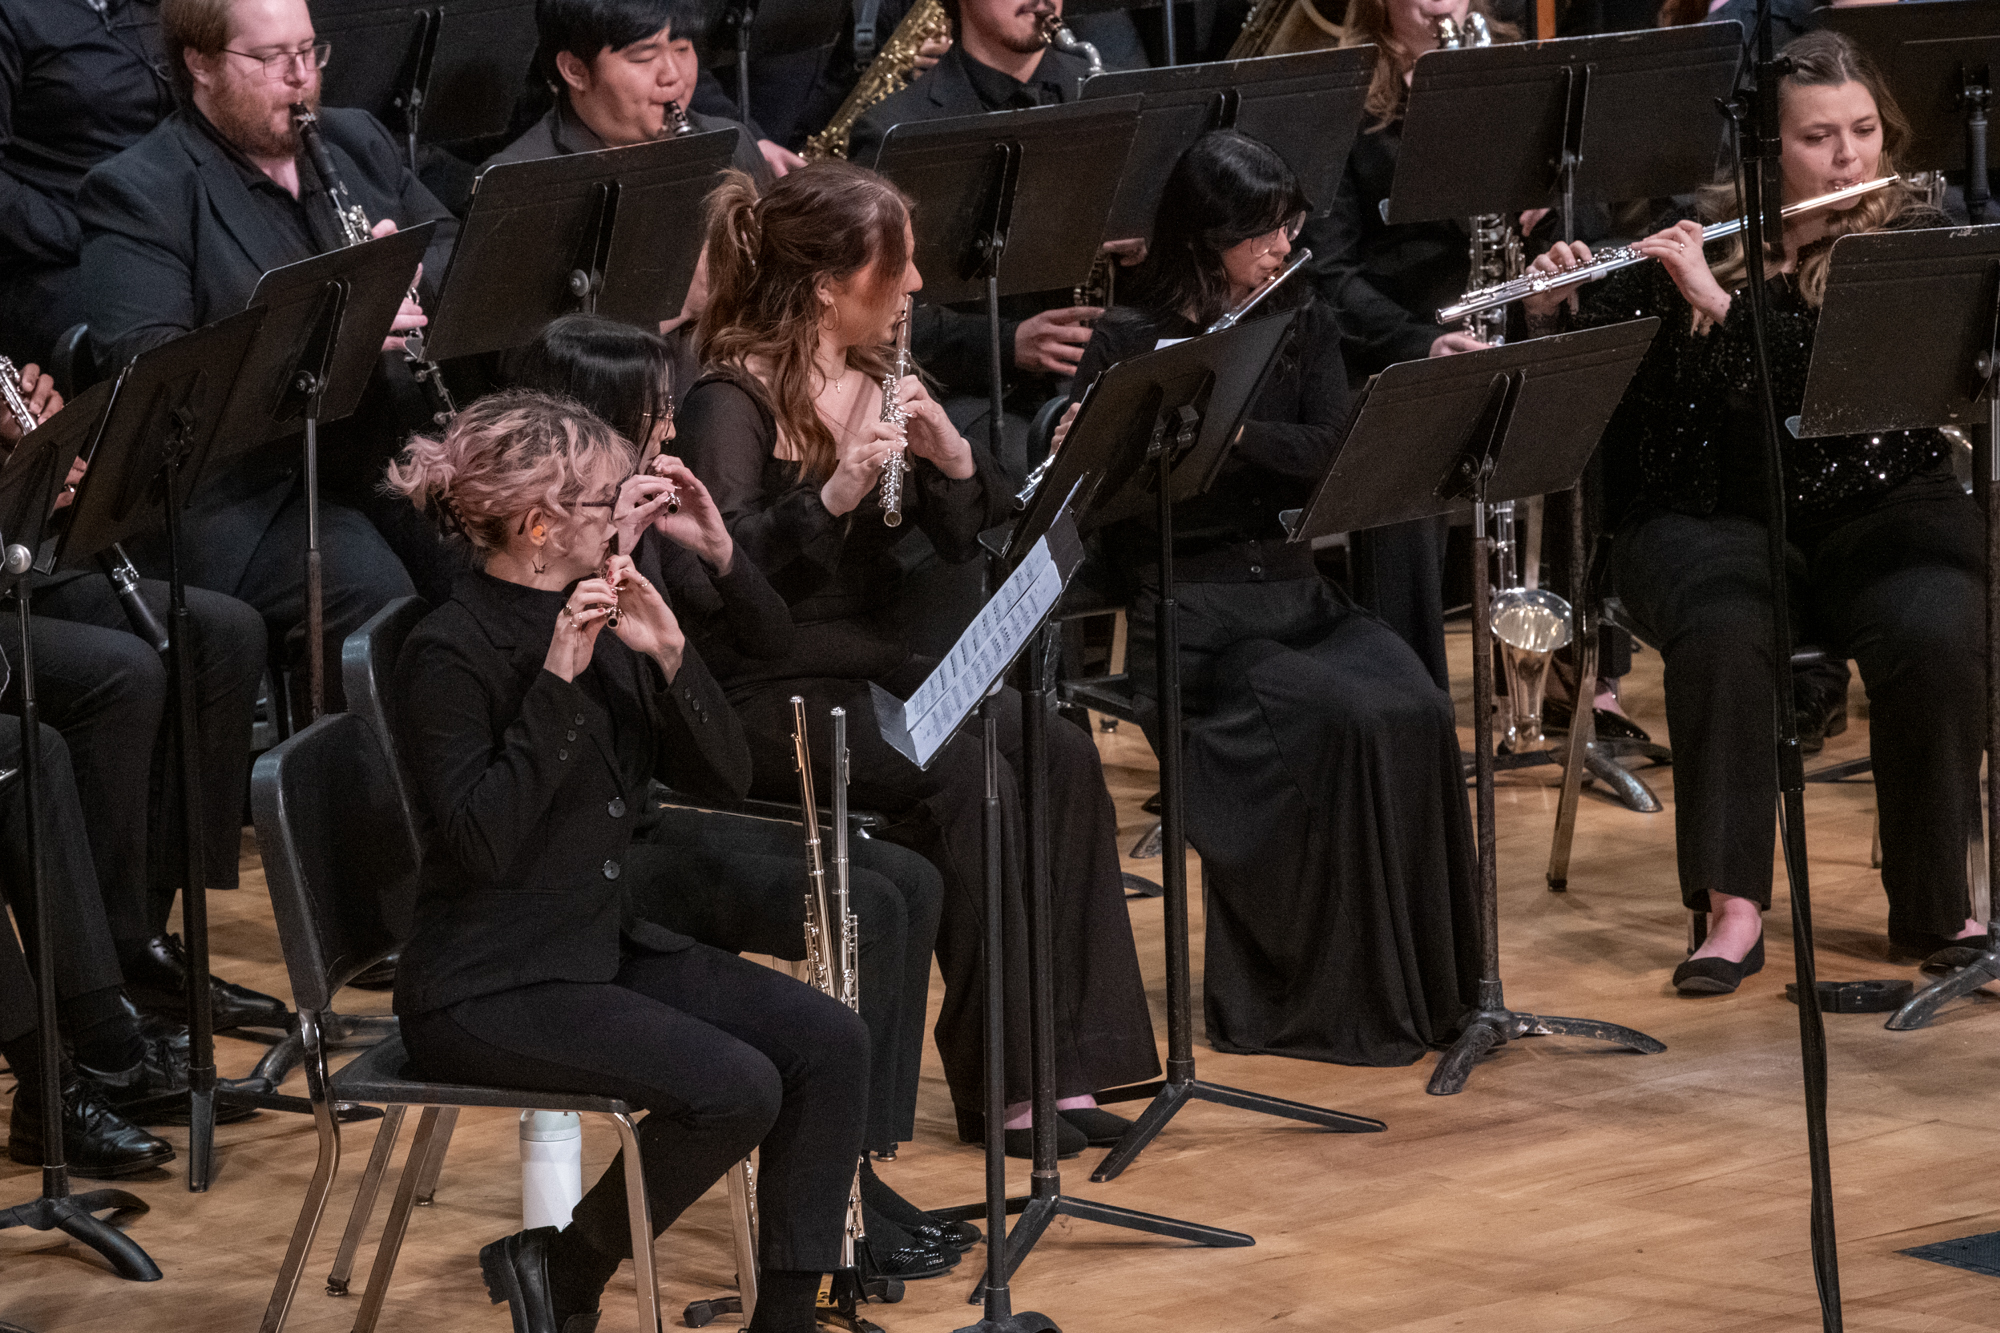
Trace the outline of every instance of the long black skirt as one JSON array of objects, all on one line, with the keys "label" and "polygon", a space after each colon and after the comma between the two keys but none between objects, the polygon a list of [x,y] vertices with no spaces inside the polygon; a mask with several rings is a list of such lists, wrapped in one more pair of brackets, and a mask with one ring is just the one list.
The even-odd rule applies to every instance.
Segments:
[{"label": "long black skirt", "polygon": [[[756,794],[797,800],[792,757],[790,696],[805,697],[819,792],[829,790],[830,707],[848,710],[852,805],[885,813],[894,821],[875,835],[925,855],[944,876],[945,892],[935,951],[946,989],[934,1034],[955,1106],[971,1117],[983,1108],[985,847],[983,838],[984,766],[976,729],[950,740],[928,770],[920,770],[879,737],[867,681],[801,679],[763,683],[731,692],[753,752]],[[1056,1091],[1063,1098],[1154,1078],[1160,1072],[1152,1026],[1124,897],[1116,844],[1116,817],[1094,745],[1078,728],[1052,718],[1048,731]],[[1028,1099],[1032,1066],[1019,784],[1021,703],[1008,689],[998,696],[1005,890],[1006,1097],[1010,1103]],[[883,686],[904,698],[920,683],[928,664],[918,658]]]},{"label": "long black skirt", "polygon": [[[1218,1050],[1286,1055],[1354,1065],[1403,1065],[1450,1038],[1477,996],[1478,945],[1472,836],[1451,704],[1408,643],[1315,577],[1266,583],[1182,584],[1178,589],[1189,839],[1202,857],[1205,916],[1205,1013],[1208,1038]],[[1156,595],[1149,589],[1131,608],[1128,662],[1138,688],[1153,697]]]}]

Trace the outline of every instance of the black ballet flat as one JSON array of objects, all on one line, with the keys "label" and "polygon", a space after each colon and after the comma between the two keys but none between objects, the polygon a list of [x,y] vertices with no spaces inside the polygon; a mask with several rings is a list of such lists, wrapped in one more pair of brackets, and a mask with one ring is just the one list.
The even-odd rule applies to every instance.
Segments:
[{"label": "black ballet flat", "polygon": [[[1083,1131],[1068,1123],[1064,1117],[1068,1113],[1058,1113],[1057,1128],[1058,1160],[1068,1160],[1079,1156],[1090,1144]],[[1025,1160],[1033,1159],[1033,1128],[1005,1129],[1005,1156]],[[968,1112],[960,1108],[957,1113],[960,1142],[982,1146],[985,1142],[983,1116],[976,1112]]]},{"label": "black ballet flat", "polygon": [[1064,1122],[1083,1133],[1089,1147],[1111,1147],[1116,1145],[1131,1127],[1131,1121],[1101,1108],[1094,1107],[1060,1110],[1058,1114]]},{"label": "black ballet flat", "polygon": [[1672,977],[1672,982],[1678,994],[1694,996],[1730,994],[1736,991],[1744,979],[1762,970],[1765,960],[1762,936],[1739,963],[1718,957],[1690,958],[1677,967]]},{"label": "black ballet flat", "polygon": [[1991,937],[1987,933],[1963,938],[1925,934],[1901,937],[1891,936],[1892,950],[1899,955],[1921,959],[1920,970],[1928,974],[1941,975],[1956,971],[1975,962],[1992,947]]},{"label": "black ballet flat", "polygon": [[599,1312],[572,1314],[558,1327],[548,1269],[549,1248],[559,1229],[549,1226],[522,1231],[486,1245],[480,1252],[480,1264],[492,1303],[509,1305],[514,1333],[594,1333],[600,1318]]}]

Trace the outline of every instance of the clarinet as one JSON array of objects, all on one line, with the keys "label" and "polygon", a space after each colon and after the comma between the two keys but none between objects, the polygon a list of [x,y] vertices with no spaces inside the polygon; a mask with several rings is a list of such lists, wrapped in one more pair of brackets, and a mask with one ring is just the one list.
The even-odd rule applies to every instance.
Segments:
[{"label": "clarinet", "polygon": [[[802,820],[805,826],[808,881],[805,902],[806,967],[808,984],[858,1012],[858,921],[849,909],[849,886],[846,827],[848,759],[845,710],[831,709],[834,748],[832,771],[834,798],[834,884],[830,894],[820,833],[808,739],[805,701],[792,695],[794,756],[800,782]],[[865,1232],[859,1194],[859,1165],[851,1182],[842,1247],[842,1267],[852,1269]]]},{"label": "clarinet", "polygon": [[[881,383],[882,398],[881,419],[895,426],[900,440],[906,440],[907,414],[899,403],[900,380],[910,373],[910,327],[913,297],[906,296],[905,308],[897,323],[894,361]],[[908,467],[904,444],[900,443],[881,464],[880,500],[885,526],[899,527],[903,521],[902,508],[903,486]]]},{"label": "clarinet", "polygon": [[[139,574],[120,544],[114,542],[108,550],[98,553],[95,561],[111,583],[133,631],[164,656],[169,648],[168,636],[164,626],[139,592]],[[38,423],[21,390],[21,377],[11,359],[0,355],[0,396],[25,436],[37,428]]]},{"label": "clarinet", "polygon": [[[350,247],[369,242],[371,224],[361,206],[353,202],[321,134],[317,115],[300,102],[291,106],[291,116],[302,145],[329,196],[340,226],[344,244]],[[431,400],[433,423],[442,428],[458,413],[439,366],[423,356],[424,337],[419,329],[403,337],[404,353],[415,379]],[[418,288],[413,281],[407,298],[414,303],[419,299]]]}]

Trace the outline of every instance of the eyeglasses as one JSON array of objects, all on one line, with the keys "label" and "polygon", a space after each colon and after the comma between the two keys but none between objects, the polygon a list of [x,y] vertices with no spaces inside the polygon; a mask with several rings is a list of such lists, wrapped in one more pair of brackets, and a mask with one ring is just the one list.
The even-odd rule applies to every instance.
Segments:
[{"label": "eyeglasses", "polygon": [[1259,258],[1266,256],[1277,248],[1280,236],[1288,243],[1296,241],[1301,233],[1306,219],[1306,213],[1300,212],[1287,219],[1282,225],[1261,237],[1252,238],[1262,242],[1255,251],[1255,256]]},{"label": "eyeglasses", "polygon": [[675,420],[676,403],[672,394],[668,393],[663,396],[663,401],[659,410],[645,409],[642,413],[642,419],[649,423],[662,422],[671,424]]},{"label": "eyeglasses", "polygon": [[283,80],[295,65],[309,65],[312,70],[324,70],[329,62],[332,46],[331,41],[321,41],[301,49],[264,55],[224,48],[225,52],[255,62],[260,66],[265,79],[273,82]]}]

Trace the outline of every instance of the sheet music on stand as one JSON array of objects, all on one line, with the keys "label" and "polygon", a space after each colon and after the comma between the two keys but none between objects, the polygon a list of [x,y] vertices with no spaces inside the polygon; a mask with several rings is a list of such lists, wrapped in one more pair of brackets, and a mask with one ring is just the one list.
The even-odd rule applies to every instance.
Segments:
[{"label": "sheet music on stand", "polygon": [[896,750],[924,769],[1012,663],[1060,599],[1067,582],[1084,555],[1073,520],[1065,512],[1037,542],[906,703],[872,682],[871,691],[882,735]]}]

